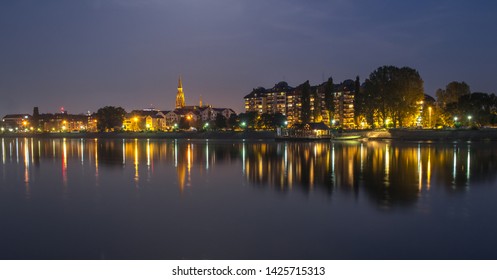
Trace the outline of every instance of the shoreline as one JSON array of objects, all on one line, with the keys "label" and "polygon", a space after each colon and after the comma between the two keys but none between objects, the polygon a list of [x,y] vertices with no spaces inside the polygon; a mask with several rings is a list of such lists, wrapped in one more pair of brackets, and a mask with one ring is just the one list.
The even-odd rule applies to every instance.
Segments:
[{"label": "shoreline", "polygon": [[197,139],[236,140],[249,139],[253,140],[262,139],[274,139],[276,134],[274,131],[207,131],[203,132],[95,132],[73,133],[8,133],[0,134],[0,138],[49,138],[62,138],[77,139],[81,138],[88,139],[157,139]]},{"label": "shoreline", "polygon": [[[205,131],[203,132],[95,132],[73,133],[4,133],[0,134],[0,138],[42,138],[55,139],[59,138],[80,139],[175,139],[202,139],[225,140],[276,140],[276,131]],[[367,130],[345,131],[339,135],[356,135],[368,140],[422,141],[462,141],[497,140],[497,128],[485,128],[481,129],[400,129],[378,130]]]}]

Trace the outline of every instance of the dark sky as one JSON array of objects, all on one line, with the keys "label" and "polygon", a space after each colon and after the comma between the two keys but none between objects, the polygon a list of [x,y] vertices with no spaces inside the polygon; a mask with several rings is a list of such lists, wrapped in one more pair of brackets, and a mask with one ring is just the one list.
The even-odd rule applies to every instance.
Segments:
[{"label": "dark sky", "polygon": [[104,0],[57,1],[51,0],[2,0],[0,5],[0,113],[31,113],[33,106],[39,106],[41,112],[55,112],[62,106],[71,113],[94,111],[106,105],[121,106],[128,111],[152,106],[164,110],[173,108],[178,76],[182,75],[187,104],[197,104],[201,94],[205,103],[218,107],[232,107],[238,113],[243,109],[243,96],[258,86],[271,87],[282,79],[295,86],[307,80],[316,85],[331,76],[338,82],[359,75],[362,82],[376,68],[383,65],[407,66],[417,69],[425,82],[425,93],[434,95],[435,90],[454,80],[467,82],[473,91],[496,93],[497,59],[497,1],[458,1],[339,0],[319,1],[267,0],[226,1]]}]

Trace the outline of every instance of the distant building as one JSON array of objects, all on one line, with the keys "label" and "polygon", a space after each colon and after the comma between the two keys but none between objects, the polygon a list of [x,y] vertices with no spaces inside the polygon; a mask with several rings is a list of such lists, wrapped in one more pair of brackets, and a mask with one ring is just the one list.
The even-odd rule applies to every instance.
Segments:
[{"label": "distant building", "polygon": [[126,115],[123,121],[123,130],[128,131],[165,131],[169,129],[169,128],[166,122],[166,117],[163,112],[155,109],[144,109],[142,110],[134,110]]},{"label": "distant building", "polygon": [[185,125],[187,124],[192,127],[202,127],[206,121],[207,122],[216,120],[218,115],[221,115],[228,120],[232,115],[236,115],[235,111],[229,108],[216,108],[209,105],[205,105],[204,106],[201,95],[199,101],[199,106],[193,105],[185,105],[185,95],[183,91],[181,76],[178,81],[178,87],[176,96],[175,109],[172,111],[161,111],[164,116],[166,125],[168,129],[178,127],[181,122]]},{"label": "distant building", "polygon": [[[349,129],[355,127],[354,120],[354,98],[355,94],[354,81],[350,80],[346,80],[340,84],[333,86],[332,100],[327,102],[325,91],[326,83],[310,87],[308,112],[305,112],[310,122],[323,122],[330,126],[335,126]],[[290,86],[285,82],[279,82],[273,88],[267,89],[260,87],[253,89],[253,91],[244,97],[245,105],[245,111],[250,112],[254,111],[260,114],[267,113],[271,114],[280,113],[286,116],[288,125],[303,123],[303,117],[302,96],[303,84],[294,88]],[[326,109],[327,103],[333,104],[333,110]]]},{"label": "distant building", "polygon": [[96,126],[95,119],[89,114],[77,114],[79,115],[72,114],[68,114],[67,111],[64,111],[60,113],[49,113],[39,114],[36,116],[36,120],[33,121],[37,123],[36,131],[51,132],[63,132],[96,131]]},{"label": "distant building", "polygon": [[8,131],[12,132],[16,131],[27,131],[31,130],[32,124],[31,122],[32,116],[28,114],[7,114],[9,115],[5,115],[2,119],[1,130],[4,131]]}]

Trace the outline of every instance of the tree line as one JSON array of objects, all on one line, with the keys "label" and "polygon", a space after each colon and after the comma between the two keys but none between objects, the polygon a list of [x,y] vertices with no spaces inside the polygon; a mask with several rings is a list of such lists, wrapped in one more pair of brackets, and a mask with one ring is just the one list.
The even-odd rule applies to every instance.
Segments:
[{"label": "tree line", "polygon": [[424,93],[423,81],[417,70],[407,67],[383,66],[378,68],[370,74],[356,94],[354,102],[356,126],[361,127],[379,128],[384,127],[407,127],[420,126],[425,127],[484,126],[497,124],[497,97],[493,94],[478,92],[471,92],[469,86],[464,82],[451,81],[444,89],[438,89],[435,94],[436,99]]}]

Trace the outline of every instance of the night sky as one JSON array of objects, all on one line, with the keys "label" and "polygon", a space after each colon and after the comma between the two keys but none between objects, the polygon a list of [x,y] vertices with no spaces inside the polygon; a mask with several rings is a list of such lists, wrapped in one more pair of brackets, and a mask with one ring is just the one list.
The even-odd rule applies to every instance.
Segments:
[{"label": "night sky", "polygon": [[473,91],[497,93],[497,32],[497,1],[415,1],[381,0],[279,1],[275,0],[247,1],[228,0],[224,1],[102,0],[61,1],[43,0],[1,0],[0,8],[0,115],[11,113],[31,113],[34,106],[38,106],[41,112],[57,112],[62,105],[70,114],[94,111],[106,105],[121,106],[128,110],[152,107],[170,111],[174,106],[178,75],[182,76],[187,105],[196,105],[201,94],[205,103],[218,107],[231,107],[238,113],[243,110],[243,97],[257,86],[269,88],[283,79],[294,87],[307,80],[316,85],[332,75],[335,82],[360,76],[362,82],[376,68],[383,65],[407,66],[417,69],[425,82],[425,92],[431,95],[451,81],[466,81]]}]

